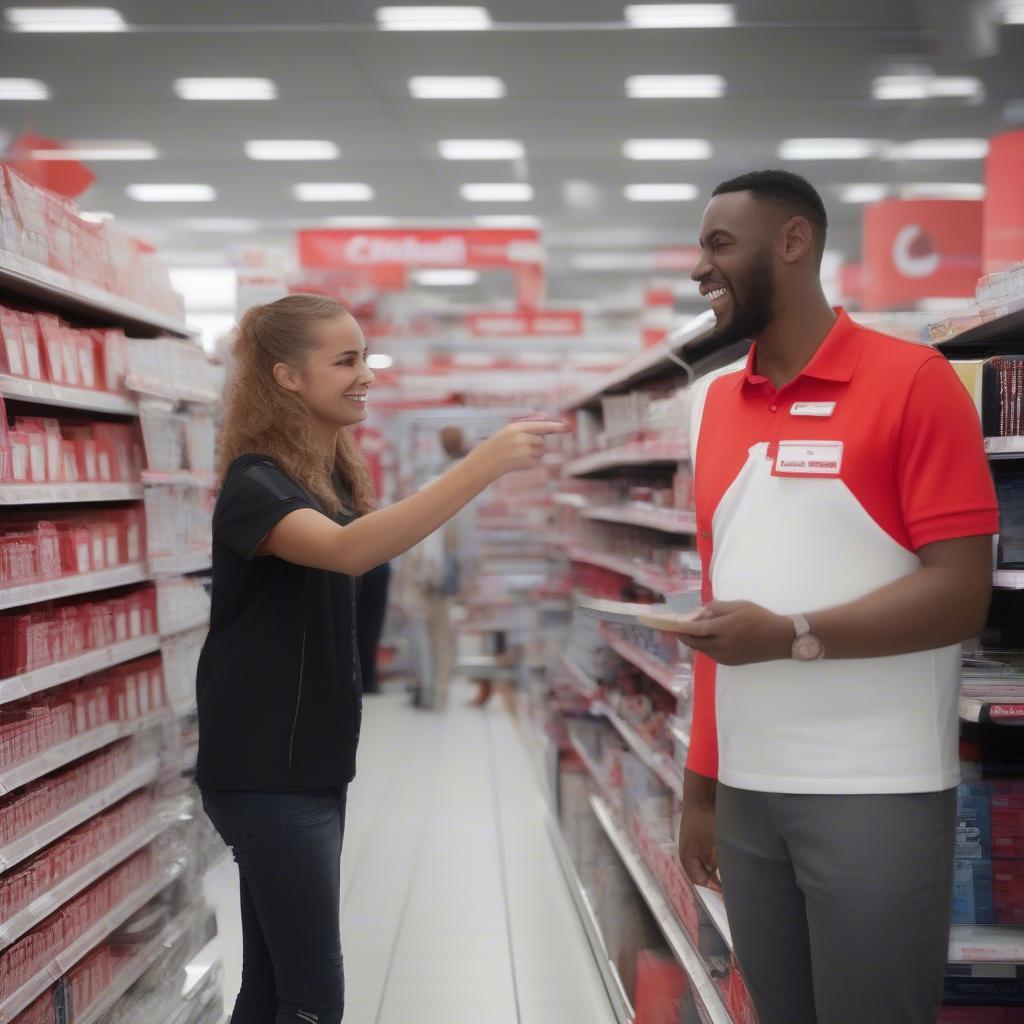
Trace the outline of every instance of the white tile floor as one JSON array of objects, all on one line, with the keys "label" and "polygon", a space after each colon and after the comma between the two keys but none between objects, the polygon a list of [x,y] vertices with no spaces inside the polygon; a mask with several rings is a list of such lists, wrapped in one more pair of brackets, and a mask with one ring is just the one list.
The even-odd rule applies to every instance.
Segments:
[{"label": "white tile floor", "polygon": [[[347,988],[346,1024],[614,1024],[607,997],[544,827],[545,805],[533,770],[514,724],[497,705],[483,712],[463,706],[468,691],[456,687],[447,714],[416,712],[398,694],[367,698],[357,780],[350,791],[343,865],[342,932]],[[226,859],[208,877],[208,896],[217,910],[226,999],[229,1008],[239,985],[241,956],[235,867]]]}]

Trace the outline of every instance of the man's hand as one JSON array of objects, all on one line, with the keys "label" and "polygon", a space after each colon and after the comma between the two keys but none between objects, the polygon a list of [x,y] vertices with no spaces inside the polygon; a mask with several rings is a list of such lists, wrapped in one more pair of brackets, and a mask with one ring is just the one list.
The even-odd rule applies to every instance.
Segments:
[{"label": "man's hand", "polygon": [[750,602],[711,602],[705,606],[694,625],[694,633],[678,633],[678,639],[687,646],[703,653],[719,664],[735,666],[790,658],[795,635],[792,620]]},{"label": "man's hand", "polygon": [[715,837],[715,802],[716,784],[714,780],[687,770],[685,774],[683,808],[678,841],[679,860],[686,874],[694,884],[717,888],[717,859]]}]

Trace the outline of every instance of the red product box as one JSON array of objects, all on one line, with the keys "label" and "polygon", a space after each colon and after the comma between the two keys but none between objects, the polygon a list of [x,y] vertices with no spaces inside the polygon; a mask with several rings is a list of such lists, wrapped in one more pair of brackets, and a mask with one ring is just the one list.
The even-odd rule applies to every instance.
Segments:
[{"label": "red product box", "polygon": [[36,317],[37,326],[44,362],[45,377],[52,383],[60,385],[66,383],[64,360],[64,342],[65,328],[59,319],[51,314],[39,313]]},{"label": "red product box", "polygon": [[11,451],[6,407],[3,397],[0,395],[0,483],[10,482],[12,478],[11,467]]},{"label": "red product box", "polygon": [[13,376],[20,377],[28,376],[24,349],[24,340],[22,326],[17,312],[5,307],[0,307],[0,339],[3,343],[0,347],[0,370]]},{"label": "red product box", "polygon": [[1024,860],[999,860],[993,862],[994,898],[997,925],[1024,925]]},{"label": "red product box", "polygon": [[35,380],[43,380],[44,376],[41,349],[35,314],[24,311],[18,311],[16,316],[21,328],[25,361],[25,375],[29,378]]},{"label": "red product box", "polygon": [[756,1012],[748,990],[734,955],[730,955],[730,968],[725,995],[728,1012],[734,1024],[757,1024]]},{"label": "red product box", "polygon": [[991,814],[992,857],[998,859],[1024,859],[1024,810],[1008,809],[993,809]]}]

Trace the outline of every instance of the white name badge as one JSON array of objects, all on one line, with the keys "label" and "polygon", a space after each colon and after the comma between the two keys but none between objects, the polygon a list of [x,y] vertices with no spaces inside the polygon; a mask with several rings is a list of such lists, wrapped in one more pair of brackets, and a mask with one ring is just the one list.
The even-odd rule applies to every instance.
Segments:
[{"label": "white name badge", "polygon": [[838,441],[780,441],[778,447],[778,451],[772,471],[773,476],[799,476],[822,477],[839,476],[841,469],[843,453],[843,443]]},{"label": "white name badge", "polygon": [[791,416],[807,417],[828,418],[832,416],[836,407],[836,402],[805,402],[803,403],[794,403],[791,407]]}]

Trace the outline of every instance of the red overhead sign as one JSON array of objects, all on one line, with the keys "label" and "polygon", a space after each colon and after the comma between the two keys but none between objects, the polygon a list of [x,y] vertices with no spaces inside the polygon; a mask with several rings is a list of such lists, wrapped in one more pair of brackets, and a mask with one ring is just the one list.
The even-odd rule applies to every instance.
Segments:
[{"label": "red overhead sign", "polygon": [[298,232],[299,261],[303,268],[347,268],[383,266],[438,268],[506,268],[543,262],[539,230],[531,229],[456,229],[415,230],[403,229],[350,229],[304,230]]},{"label": "red overhead sign", "polygon": [[573,336],[580,336],[583,332],[583,315],[581,310],[534,310],[530,311],[510,312],[501,311],[476,313],[467,317],[468,329],[476,337]]},{"label": "red overhead sign", "polygon": [[904,309],[921,299],[933,297],[972,297],[982,269],[982,202],[968,200],[889,200],[866,207],[864,218],[864,310]]},{"label": "red overhead sign", "polygon": [[1021,184],[1024,158],[1024,129],[1000,135],[992,139],[986,166],[986,194],[984,214],[984,261],[986,273],[1003,271],[1024,260],[1024,189]]}]

